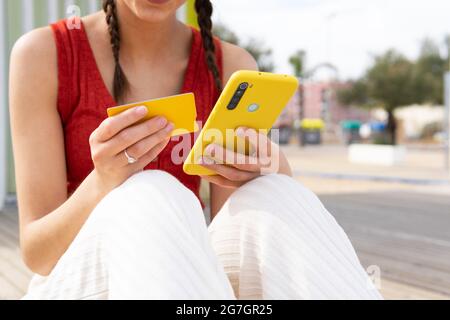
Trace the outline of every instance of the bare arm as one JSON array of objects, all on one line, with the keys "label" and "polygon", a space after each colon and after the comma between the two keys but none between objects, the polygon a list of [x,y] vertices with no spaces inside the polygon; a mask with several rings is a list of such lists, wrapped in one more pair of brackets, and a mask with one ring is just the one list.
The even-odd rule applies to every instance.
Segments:
[{"label": "bare arm", "polygon": [[[68,200],[67,194],[64,137],[60,118],[56,108],[57,96],[57,67],[56,48],[50,28],[36,30],[22,37],[16,44],[12,53],[10,75],[10,109],[20,222],[20,238],[22,253],[25,262],[32,271],[42,275],[48,275],[77,235],[90,213],[104,196],[134,173],[139,171],[155,158],[167,144],[172,127],[163,119],[152,119],[139,125],[131,126],[146,114],[133,109],[112,119],[107,119],[93,133],[90,138],[91,152],[95,168]],[[134,156],[140,159],[136,164],[128,165],[122,151],[126,149]]]},{"label": "bare arm", "polygon": [[[223,84],[227,83],[232,74],[236,71],[241,70],[258,70],[257,64],[254,58],[245,50],[234,45],[222,41],[223,59],[224,66],[223,67]],[[233,181],[222,176],[208,177],[210,179],[211,201],[211,216],[213,219],[229,197],[240,185],[239,181]],[[292,174],[290,166],[284,154],[277,148],[275,148],[279,154],[280,164],[278,172],[284,174],[291,176]]]}]

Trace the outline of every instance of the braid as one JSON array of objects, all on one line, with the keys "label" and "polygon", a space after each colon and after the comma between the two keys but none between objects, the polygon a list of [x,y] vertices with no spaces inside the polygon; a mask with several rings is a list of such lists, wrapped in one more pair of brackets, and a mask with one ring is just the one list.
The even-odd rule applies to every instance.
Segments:
[{"label": "braid", "polygon": [[120,44],[121,40],[119,22],[117,14],[117,9],[116,5],[115,0],[103,0],[103,9],[106,15],[106,20],[111,39],[111,45],[115,63],[113,87],[113,94],[116,101],[120,101],[125,95],[129,85],[127,78],[120,64]]},{"label": "braid", "polygon": [[204,50],[205,51],[206,61],[208,68],[211,72],[214,78],[215,84],[218,90],[222,92],[222,81],[220,77],[219,69],[217,64],[215,52],[216,50],[213,39],[212,28],[212,21],[211,17],[213,12],[212,4],[210,0],[195,0],[195,8],[197,12],[198,16],[198,23],[200,28]]}]

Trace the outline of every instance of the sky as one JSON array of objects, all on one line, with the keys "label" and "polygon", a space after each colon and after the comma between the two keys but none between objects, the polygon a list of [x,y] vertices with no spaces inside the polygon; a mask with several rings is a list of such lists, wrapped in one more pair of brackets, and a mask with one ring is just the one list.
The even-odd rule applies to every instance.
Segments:
[{"label": "sky", "polygon": [[450,0],[244,0],[213,0],[214,10],[214,22],[226,25],[245,41],[251,38],[259,39],[273,50],[273,58],[277,72],[292,73],[287,58],[299,49],[307,50],[307,67],[311,68],[323,62],[330,62],[337,67],[341,80],[359,77],[373,60],[373,56],[381,53],[390,48],[396,49],[413,59],[418,55],[421,41],[428,36],[442,43],[445,35],[450,33]]}]

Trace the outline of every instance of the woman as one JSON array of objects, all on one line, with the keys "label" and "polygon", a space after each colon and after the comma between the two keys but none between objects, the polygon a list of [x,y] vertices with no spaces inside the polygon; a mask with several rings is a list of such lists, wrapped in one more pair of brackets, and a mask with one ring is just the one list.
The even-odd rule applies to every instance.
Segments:
[{"label": "woman", "polygon": [[[278,170],[262,177],[262,161],[247,165],[223,164],[204,162],[219,175],[203,178],[210,182],[212,223],[207,230],[199,197],[200,178],[184,175],[181,166],[171,162],[171,153],[177,142],[168,138],[174,126],[162,118],[155,118],[138,125],[134,124],[147,113],[139,107],[111,119],[106,119],[106,107],[186,92],[195,92],[199,119],[205,122],[224,84],[233,72],[240,69],[257,69],[254,59],[242,49],[214,38],[211,32],[212,5],[209,0],[197,0],[195,5],[199,18],[200,31],[191,29],[176,20],[176,12],[184,0],[104,0],[102,11],[74,22],[62,21],[49,27],[36,30],[22,37],[13,48],[11,67],[11,115],[20,220],[21,248],[25,262],[35,274],[26,298],[57,299],[120,298],[215,299],[256,298],[272,299],[331,298],[379,298],[378,292],[370,285],[347,237],[314,195],[292,179],[289,165],[279,149],[266,138],[263,142],[270,147],[269,160],[280,159]],[[210,159],[218,158],[222,150],[213,145],[209,150]],[[243,133],[252,133],[251,129],[243,128]]]}]

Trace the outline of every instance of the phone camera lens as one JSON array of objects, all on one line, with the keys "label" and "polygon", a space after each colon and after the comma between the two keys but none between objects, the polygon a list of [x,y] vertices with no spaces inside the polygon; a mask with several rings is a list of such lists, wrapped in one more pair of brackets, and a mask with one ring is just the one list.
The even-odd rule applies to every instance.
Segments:
[{"label": "phone camera lens", "polygon": [[242,90],[246,90],[248,87],[249,86],[248,83],[245,82],[245,83],[240,84],[239,89]]},{"label": "phone camera lens", "polygon": [[236,104],[232,102],[232,103],[229,104],[227,108],[229,109],[227,110],[232,110],[236,109],[237,105]]}]

